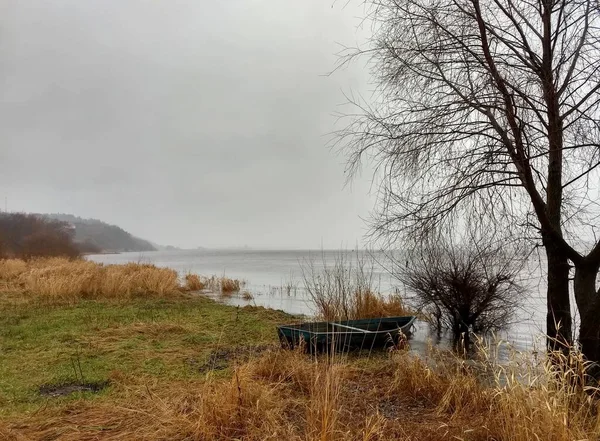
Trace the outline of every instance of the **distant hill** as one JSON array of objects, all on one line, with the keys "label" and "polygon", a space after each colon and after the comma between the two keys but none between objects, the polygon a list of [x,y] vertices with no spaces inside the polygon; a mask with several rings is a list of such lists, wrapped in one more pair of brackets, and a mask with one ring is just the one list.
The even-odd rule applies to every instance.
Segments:
[{"label": "distant hill", "polygon": [[141,252],[152,251],[156,251],[156,247],[148,241],[136,237],[117,226],[108,224],[96,219],[86,219],[68,214],[39,214],[41,216],[69,223],[75,228],[75,235],[74,240],[79,243],[90,245],[90,248],[96,247],[104,252],[118,252],[137,251]]}]

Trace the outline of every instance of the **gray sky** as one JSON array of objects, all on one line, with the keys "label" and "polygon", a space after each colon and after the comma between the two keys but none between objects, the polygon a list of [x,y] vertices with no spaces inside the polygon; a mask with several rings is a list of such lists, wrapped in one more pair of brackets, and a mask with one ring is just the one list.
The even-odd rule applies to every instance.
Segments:
[{"label": "gray sky", "polygon": [[333,113],[344,103],[343,91],[367,92],[368,72],[359,64],[329,77],[322,76],[334,67],[340,43],[354,46],[366,33],[358,29],[362,7],[337,0],[3,0],[0,4],[0,196],[7,196],[10,211],[63,212],[113,222],[137,235],[159,243],[183,246],[251,246],[308,248],[354,246],[364,234],[365,226],[359,216],[367,217],[373,203],[367,175],[344,189],[343,160],[327,149],[327,134],[335,129]]}]

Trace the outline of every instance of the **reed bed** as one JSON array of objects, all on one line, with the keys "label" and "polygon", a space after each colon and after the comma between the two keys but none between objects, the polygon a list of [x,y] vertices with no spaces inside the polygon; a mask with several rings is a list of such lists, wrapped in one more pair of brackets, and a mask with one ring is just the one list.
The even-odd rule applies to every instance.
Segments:
[{"label": "reed bed", "polygon": [[301,267],[304,286],[315,307],[315,315],[324,320],[340,320],[409,315],[413,315],[398,293],[388,295],[377,292],[374,274],[375,262],[367,256],[357,256],[353,259],[341,254],[334,259],[333,263],[329,263],[323,258],[322,262],[309,261],[303,263]]},{"label": "reed bed", "polygon": [[200,291],[206,289],[206,281],[199,276],[198,275],[190,273],[186,275],[184,280],[185,284],[185,289],[188,291]]},{"label": "reed bed", "polygon": [[209,290],[213,292],[218,293],[226,297],[234,294],[240,291],[245,284],[245,282],[238,279],[233,279],[223,276],[221,277],[213,276],[210,278],[206,279],[206,286]]},{"label": "reed bed", "polygon": [[409,308],[405,306],[404,302],[400,295],[395,294],[385,295],[368,290],[359,290],[352,291],[343,296],[337,296],[334,291],[328,290],[312,295],[312,299],[316,309],[316,314],[319,318],[327,321],[332,320],[342,320],[413,315],[413,313]]},{"label": "reed bed", "polygon": [[203,279],[196,275],[190,273],[181,282],[176,271],[147,264],[130,263],[122,265],[104,265],[86,260],[58,258],[46,258],[26,261],[14,259],[0,260],[0,293],[9,294],[23,294],[51,300],[103,299],[126,299],[138,296],[153,296],[168,297],[178,295],[185,291],[204,289]]},{"label": "reed bed", "polygon": [[352,295],[350,308],[351,314],[351,318],[368,318],[394,316],[399,316],[412,315],[412,311],[407,308],[401,296],[397,294],[384,295],[368,291],[357,291]]},{"label": "reed bed", "polygon": [[222,276],[203,277],[192,273],[186,274],[181,280],[175,270],[159,267],[149,264],[129,263],[122,265],[105,265],[85,260],[54,257],[27,261],[16,259],[0,260],[0,293],[9,294],[24,293],[47,299],[62,300],[109,298],[129,298],[142,295],[163,296],[172,296],[187,292],[210,290],[226,296],[240,291],[244,285],[243,281]]},{"label": "reed bed", "polygon": [[228,292],[239,292],[243,284],[240,280],[235,279],[231,279],[224,277],[223,276],[220,280],[220,286],[221,292],[225,293]]},{"label": "reed bed", "polygon": [[189,272],[181,279],[175,270],[160,267],[150,264],[131,263],[119,265],[106,265],[80,259],[52,258],[42,258],[28,261],[13,259],[0,260],[0,293],[5,295],[26,294],[39,298],[57,301],[84,299],[126,299],[137,296],[160,296],[164,297],[175,296],[185,292],[195,292],[209,290],[228,296],[240,291],[244,284],[243,281],[222,276],[203,277]]}]

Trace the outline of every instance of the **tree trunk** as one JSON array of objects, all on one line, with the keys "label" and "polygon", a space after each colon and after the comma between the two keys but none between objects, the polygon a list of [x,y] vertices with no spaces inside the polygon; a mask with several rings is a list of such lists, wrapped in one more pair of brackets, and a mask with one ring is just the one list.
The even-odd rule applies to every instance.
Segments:
[{"label": "tree trunk", "polygon": [[581,320],[579,338],[581,350],[586,359],[596,364],[596,367],[591,370],[592,375],[597,376],[599,370],[597,365],[600,361],[600,302],[598,298],[599,294],[596,289],[596,279],[598,274],[599,266],[585,262],[575,267],[574,292]]},{"label": "tree trunk", "polygon": [[569,272],[570,268],[568,258],[553,245],[550,240],[544,240],[547,257],[547,325],[547,341],[548,349],[553,350],[560,350],[566,353],[573,343],[572,334],[572,321],[570,308],[569,285]]}]

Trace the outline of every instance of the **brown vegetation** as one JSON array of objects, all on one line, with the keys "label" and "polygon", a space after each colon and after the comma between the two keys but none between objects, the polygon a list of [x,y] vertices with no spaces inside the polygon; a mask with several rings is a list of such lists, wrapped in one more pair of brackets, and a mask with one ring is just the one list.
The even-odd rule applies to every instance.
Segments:
[{"label": "brown vegetation", "polygon": [[198,275],[189,273],[185,277],[185,289],[188,291],[199,291],[205,289],[206,285],[205,281],[198,276]]},{"label": "brown vegetation", "polygon": [[0,294],[12,294],[27,293],[36,297],[55,300],[74,300],[80,298],[90,299],[101,298],[120,298],[125,299],[140,295],[171,296],[185,292],[200,291],[208,289],[218,292],[225,296],[238,292],[244,284],[240,280],[214,276],[207,278],[191,273],[186,275],[181,282],[176,271],[168,268],[161,268],[151,264],[130,263],[123,265],[105,265],[86,260],[55,257],[57,258],[38,258],[29,260],[13,259],[0,259]]},{"label": "brown vegetation", "polygon": [[368,291],[363,292],[358,291],[353,294],[350,311],[351,313],[350,319],[385,317],[411,315],[412,313],[405,305],[400,295],[396,294],[384,295]]},{"label": "brown vegetation", "polygon": [[177,271],[146,264],[105,265],[83,260],[71,260],[64,258],[50,258],[26,261],[14,259],[0,260],[0,293],[26,293],[37,297],[56,300],[74,300],[80,298],[128,298],[139,295],[149,295],[168,296],[180,293],[183,289],[179,282]]},{"label": "brown vegetation", "polygon": [[316,309],[316,313],[319,318],[325,320],[348,320],[368,318],[401,316],[412,315],[412,312],[405,305],[400,295],[396,294],[385,295],[367,290],[368,291],[358,291],[350,292],[348,296],[338,297],[334,295],[327,295],[326,291],[321,295],[313,297]]},{"label": "brown vegetation", "polygon": [[582,374],[580,361],[563,359],[559,369],[550,365],[530,379],[517,379],[510,367],[494,368],[491,363],[471,364],[443,354],[433,354],[427,361],[402,351],[368,360],[357,360],[347,356],[312,358],[296,351],[270,350],[253,359],[237,364],[226,378],[219,379],[209,373],[206,380],[148,384],[120,374],[112,379],[117,396],[114,400],[79,401],[59,408],[45,409],[0,427],[0,435],[9,440],[54,439],[59,435],[61,440],[124,439],[156,440],[164,439],[221,440],[375,441],[391,439],[429,441],[462,439],[474,441],[493,440],[507,441],[596,439],[600,434],[600,421],[596,412],[595,389],[584,391],[577,381]]},{"label": "brown vegetation", "polygon": [[242,281],[237,279],[233,279],[223,276],[221,277],[213,276],[206,280],[206,284],[207,288],[214,292],[219,293],[224,296],[230,296],[234,293],[240,291],[242,287],[245,283]]},{"label": "brown vegetation", "polygon": [[[201,341],[214,344],[209,368],[183,369],[178,364],[198,365],[191,356],[199,351],[182,345],[161,354],[180,375],[135,372],[119,367],[119,359],[106,358],[126,341],[131,345],[140,339],[126,340],[131,334],[148,336],[153,346],[143,346],[142,357],[162,346],[159,336],[188,334],[189,328],[178,323],[185,316],[157,322],[154,313],[142,321],[142,309],[135,309],[135,322],[106,328],[102,337],[94,327],[90,348],[98,348],[94,355],[115,366],[106,378],[111,386],[95,397],[48,402],[34,412],[8,413],[0,419],[0,439],[17,440],[61,439],[66,441],[108,439],[117,441],[131,439],[149,440],[184,439],[203,441],[232,440],[350,441],[417,440],[523,441],[536,440],[568,441],[599,438],[598,389],[586,385],[586,365],[579,354],[554,354],[553,362],[538,366],[527,354],[501,367],[481,350],[481,359],[466,361],[448,353],[432,351],[422,358],[398,349],[361,358],[348,353],[312,356],[296,351],[279,350],[268,344],[261,349],[245,349],[234,342],[225,343],[218,328],[201,334]],[[137,294],[167,296],[183,290],[175,271],[146,265],[105,266],[90,262],[57,259],[0,261],[1,296],[10,290],[52,298],[129,298]],[[231,329],[239,329],[239,311],[209,301],[193,320],[229,316]],[[357,309],[382,314],[380,298],[368,291],[355,295]],[[19,329],[30,345],[48,333],[37,326],[17,328],[18,319],[10,322],[14,332]],[[67,308],[59,323],[64,323],[75,308]],[[247,328],[241,339],[246,338],[253,328]],[[181,357],[180,351],[189,351],[190,357]],[[116,308],[119,312],[134,301]],[[62,356],[64,347],[54,349]],[[170,339],[169,348],[178,340]]]},{"label": "brown vegetation", "polygon": [[328,266],[324,261],[322,265],[316,265],[312,262],[306,263],[302,268],[302,273],[306,290],[316,308],[316,315],[325,320],[338,320],[396,316],[411,315],[409,310],[405,306],[401,297],[397,294],[384,295],[376,292],[373,286],[373,262],[367,262],[366,258],[358,257],[356,262],[348,262],[341,254],[336,259],[332,266]]},{"label": "brown vegetation", "polygon": [[243,283],[236,279],[230,279],[225,277],[221,277],[220,282],[221,292],[225,293],[232,292],[238,292],[241,288],[242,284]]}]

